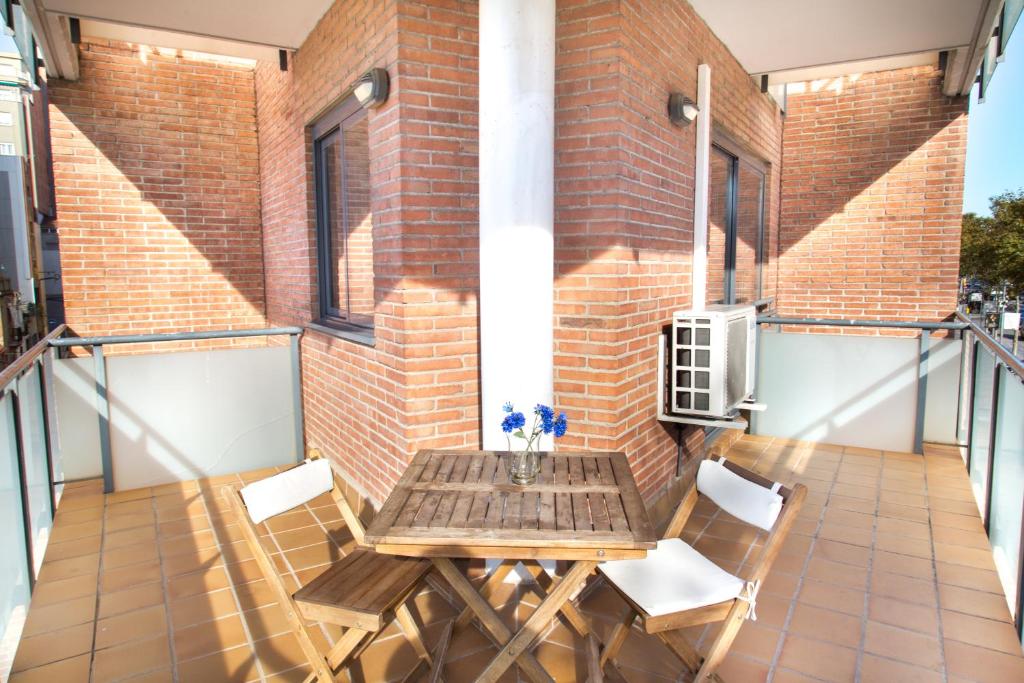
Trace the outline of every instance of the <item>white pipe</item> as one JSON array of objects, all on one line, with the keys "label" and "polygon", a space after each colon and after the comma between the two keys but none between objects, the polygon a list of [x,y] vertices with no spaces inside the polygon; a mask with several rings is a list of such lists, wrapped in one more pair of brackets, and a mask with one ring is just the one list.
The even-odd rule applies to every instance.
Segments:
[{"label": "white pipe", "polygon": [[709,204],[709,168],[711,148],[711,70],[709,65],[701,63],[698,67],[697,100],[699,111],[696,121],[696,141],[695,164],[692,273],[692,308],[697,311],[706,308],[708,226]]},{"label": "white pipe", "polygon": [[479,230],[481,385],[483,448],[506,450],[506,435],[501,431],[502,405],[508,400],[529,417],[535,403],[551,403],[553,390],[553,224],[555,0],[481,0],[479,23],[479,108],[479,172],[480,222]]}]

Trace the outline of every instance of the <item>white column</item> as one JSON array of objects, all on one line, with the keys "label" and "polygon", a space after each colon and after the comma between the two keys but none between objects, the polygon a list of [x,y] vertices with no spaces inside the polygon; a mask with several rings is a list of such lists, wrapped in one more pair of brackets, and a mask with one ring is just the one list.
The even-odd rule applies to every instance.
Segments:
[{"label": "white column", "polygon": [[706,306],[709,199],[709,183],[711,143],[711,72],[709,64],[700,64],[698,68],[697,101],[699,111],[696,121],[696,143],[695,166],[693,235],[692,278],[692,310],[703,310]]},{"label": "white column", "polygon": [[484,449],[506,449],[506,438],[500,427],[503,403],[510,400],[529,417],[535,403],[551,403],[553,391],[553,207],[555,0],[480,0],[479,39],[480,122],[479,127],[481,401]]}]

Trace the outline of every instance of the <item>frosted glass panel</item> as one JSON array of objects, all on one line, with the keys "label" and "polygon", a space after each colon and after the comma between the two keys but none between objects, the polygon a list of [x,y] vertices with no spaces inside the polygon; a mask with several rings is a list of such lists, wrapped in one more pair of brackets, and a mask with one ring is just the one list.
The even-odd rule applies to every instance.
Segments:
[{"label": "frosted glass panel", "polygon": [[57,428],[54,440],[54,448],[58,452],[65,480],[71,481],[102,476],[101,460],[94,374],[94,362],[92,358],[54,359],[53,374]]},{"label": "frosted glass panel", "polygon": [[33,556],[37,575],[40,568],[52,525],[52,518],[50,498],[50,486],[45,442],[44,417],[38,367],[36,366],[24,373],[18,381],[18,391],[24,452],[25,471],[30,513],[30,526],[33,542]]},{"label": "frosted glass panel", "polygon": [[[959,417],[957,425],[957,444],[967,444],[969,433],[971,397],[973,388],[972,372],[974,349],[973,334],[966,331],[962,344],[959,396]],[[967,456],[966,449],[961,451],[965,460]]]},{"label": "frosted glass panel", "polygon": [[1024,509],[1024,405],[1024,384],[1004,367],[999,367],[1000,377],[993,467],[991,487],[991,516],[989,526],[989,533],[995,560],[1005,594],[1012,606],[1017,606],[1017,580],[1020,552],[1022,513]]},{"label": "frosted glass panel", "polygon": [[256,348],[107,357],[107,376],[111,406],[111,441],[115,490],[123,490],[296,462],[296,454],[290,346]]},{"label": "frosted glass panel", "polygon": [[916,338],[784,333],[762,329],[759,351],[757,397],[768,409],[756,415],[753,433],[836,444],[907,452],[912,451],[916,409],[919,342]]},{"label": "frosted glass panel", "polygon": [[29,599],[29,582],[22,513],[22,503],[18,467],[13,414],[10,397],[0,398],[0,550],[0,642],[6,643],[17,637],[26,612]]},{"label": "frosted glass panel", "polygon": [[969,471],[972,488],[980,510],[984,513],[988,482],[988,455],[991,438],[991,413],[995,360],[992,354],[979,345],[976,345],[976,359],[973,398],[974,405],[971,425],[970,466]]},{"label": "frosted glass panel", "polygon": [[957,420],[961,354],[962,344],[960,340],[946,339],[931,339],[929,348],[923,440],[927,442],[946,444],[957,444]]}]

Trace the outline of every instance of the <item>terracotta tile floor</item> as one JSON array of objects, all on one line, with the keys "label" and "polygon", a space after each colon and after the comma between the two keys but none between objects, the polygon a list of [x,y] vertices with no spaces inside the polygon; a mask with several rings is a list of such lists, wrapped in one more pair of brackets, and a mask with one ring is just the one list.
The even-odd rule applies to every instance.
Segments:
[{"label": "terracotta tile floor", "polygon": [[[721,673],[726,681],[1024,681],[1024,663],[957,449],[930,447],[925,457],[744,436],[730,451],[729,457],[784,483],[803,482],[811,490],[803,512],[757,602],[757,622],[746,622]],[[94,481],[67,488],[15,662],[12,681],[302,681],[307,671],[296,643],[218,495],[219,485],[266,476],[263,472],[103,496]],[[323,498],[273,522],[273,537],[281,551],[275,557],[291,586],[307,581],[352,545],[335,509]],[[700,505],[686,532],[686,539],[729,571],[744,572],[762,536],[733,519]],[[620,656],[621,671],[628,681],[680,681],[679,665],[657,641],[634,630]],[[416,661],[411,648],[393,626],[363,656],[351,679],[371,682],[401,679]],[[581,643],[565,625],[556,623],[535,653],[558,681],[586,680]],[[446,681],[471,681],[495,650],[473,627],[459,634],[450,647]],[[414,611],[432,644],[455,612],[449,597],[430,588],[416,598]],[[624,605],[610,589],[599,584],[583,596],[582,606],[601,635],[607,634]],[[538,603],[529,586],[506,585],[496,598],[507,621],[521,622]],[[690,634],[705,644],[711,635],[710,629]],[[322,629],[326,641],[338,636],[336,629]],[[663,503],[654,509],[663,515],[670,507]]]}]

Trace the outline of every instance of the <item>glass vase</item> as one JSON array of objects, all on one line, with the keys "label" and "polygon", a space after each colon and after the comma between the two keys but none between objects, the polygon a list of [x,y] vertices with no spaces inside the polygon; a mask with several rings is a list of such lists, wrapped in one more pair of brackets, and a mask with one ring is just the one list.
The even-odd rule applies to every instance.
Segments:
[{"label": "glass vase", "polygon": [[532,484],[536,481],[540,467],[540,455],[537,451],[526,450],[524,451],[512,451],[508,452],[506,461],[509,479],[512,483],[519,485],[527,485]]}]

